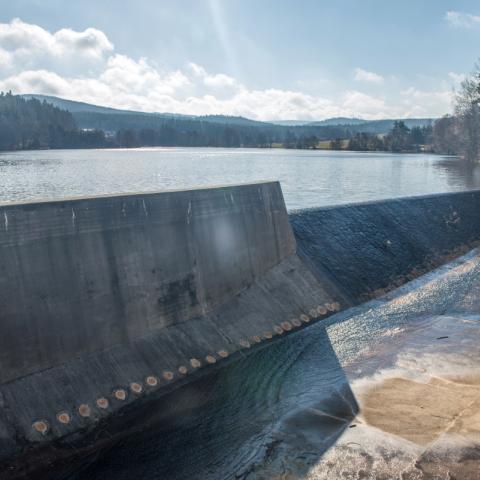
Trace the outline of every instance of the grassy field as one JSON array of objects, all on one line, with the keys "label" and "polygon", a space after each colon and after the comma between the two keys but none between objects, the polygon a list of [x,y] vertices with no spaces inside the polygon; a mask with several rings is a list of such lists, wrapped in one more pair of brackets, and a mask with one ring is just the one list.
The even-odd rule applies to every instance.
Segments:
[{"label": "grassy field", "polygon": [[[319,141],[316,148],[319,149],[326,150],[330,150],[330,144],[331,140],[326,140],[322,141]],[[283,144],[281,143],[272,143],[271,148],[285,148]],[[348,140],[342,140],[341,146],[342,148],[340,149],[345,150],[348,146]]]},{"label": "grassy field", "polygon": [[[326,150],[330,150],[330,146],[331,140],[326,140],[318,142],[317,147],[317,148]],[[341,141],[341,148],[342,150],[347,148],[348,146],[348,140],[346,139]]]}]

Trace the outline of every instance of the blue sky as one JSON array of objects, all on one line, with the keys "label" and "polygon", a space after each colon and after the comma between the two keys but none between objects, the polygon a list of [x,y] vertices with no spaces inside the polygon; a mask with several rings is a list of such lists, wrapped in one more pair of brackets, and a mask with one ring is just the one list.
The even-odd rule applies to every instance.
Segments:
[{"label": "blue sky", "polygon": [[368,118],[440,116],[451,109],[452,90],[471,69],[480,53],[480,4],[474,1],[412,0],[296,0],[134,0],[83,0],[77,3],[54,0],[0,0],[0,89],[11,89],[16,93],[44,93],[111,106],[149,111],[167,111],[197,114],[222,113],[267,120],[290,119],[319,119],[335,116],[355,116]]}]

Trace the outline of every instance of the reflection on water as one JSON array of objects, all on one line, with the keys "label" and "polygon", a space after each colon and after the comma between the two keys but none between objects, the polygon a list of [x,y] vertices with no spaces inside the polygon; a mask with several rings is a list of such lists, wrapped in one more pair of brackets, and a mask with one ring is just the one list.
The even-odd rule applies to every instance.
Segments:
[{"label": "reflection on water", "polygon": [[469,190],[474,189],[478,189],[480,186],[480,164],[460,160],[454,157],[447,157],[442,159],[436,164],[436,168],[443,170],[447,173],[447,181],[449,185],[456,189],[458,185],[464,185],[464,188]]},{"label": "reflection on water", "polygon": [[0,153],[0,202],[131,192],[141,192],[211,185],[243,183],[268,179],[281,180],[287,206],[291,209],[377,199],[480,188],[479,170],[452,157],[425,155],[260,149],[157,148],[121,150],[67,150]]}]

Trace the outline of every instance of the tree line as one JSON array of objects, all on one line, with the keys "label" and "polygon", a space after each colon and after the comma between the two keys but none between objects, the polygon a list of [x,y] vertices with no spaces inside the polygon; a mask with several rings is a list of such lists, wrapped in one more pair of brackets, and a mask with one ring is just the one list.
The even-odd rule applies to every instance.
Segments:
[{"label": "tree line", "polygon": [[68,112],[55,107],[51,104],[34,99],[27,100],[9,93],[0,93],[0,150],[14,150],[52,148],[92,148],[106,146],[105,134],[101,131],[95,130],[81,130],[77,128],[72,115]]},{"label": "tree line", "polygon": [[116,144],[121,147],[162,146],[209,147],[245,147],[270,148],[274,146],[288,148],[316,148],[320,140],[327,140],[336,135],[348,137],[352,134],[349,126],[334,126],[322,127],[312,126],[290,127],[223,116],[199,117],[160,117],[144,116],[135,114],[127,115],[108,114],[101,118],[102,114],[91,115],[83,113],[75,116],[80,119],[82,125],[92,125],[85,118],[94,119],[93,125],[102,124],[114,129],[112,133]]},{"label": "tree line", "polygon": [[[316,125],[288,126],[250,120],[240,117],[215,116],[195,117],[189,116],[113,111],[106,113],[93,111],[69,112],[58,106],[54,106],[46,100],[12,95],[0,93],[0,150],[38,149],[53,148],[85,148],[162,146],[211,147],[255,147],[266,148],[274,146],[288,148],[314,149],[333,138],[350,139],[361,130],[369,131],[373,134],[394,123],[389,120],[351,125]],[[423,122],[423,120],[409,120],[409,122]]]},{"label": "tree line", "polygon": [[[433,151],[434,147],[432,143],[434,127],[430,125],[421,127],[417,126],[408,128],[403,121],[396,121],[390,131],[385,135],[379,135],[363,132],[358,133],[348,140],[345,149],[355,151],[377,151],[402,152],[420,152]],[[330,141],[330,149],[339,150],[344,148],[341,138]]]},{"label": "tree line", "polygon": [[[26,98],[9,93],[0,93],[0,150],[13,150],[59,148],[83,148],[167,146],[214,147],[267,147],[287,145],[293,148],[305,148],[317,142],[319,138],[328,139],[333,133],[349,135],[347,127],[323,127],[289,128],[272,124],[219,116],[211,118],[196,117],[157,116],[137,114],[99,114],[81,113],[81,122],[94,118],[93,124],[96,128],[79,128],[74,115],[47,102],[32,98]],[[101,124],[120,127],[113,131],[106,131],[95,126]],[[139,125],[143,128],[122,128],[121,125]],[[312,132],[320,133],[316,137]]]}]

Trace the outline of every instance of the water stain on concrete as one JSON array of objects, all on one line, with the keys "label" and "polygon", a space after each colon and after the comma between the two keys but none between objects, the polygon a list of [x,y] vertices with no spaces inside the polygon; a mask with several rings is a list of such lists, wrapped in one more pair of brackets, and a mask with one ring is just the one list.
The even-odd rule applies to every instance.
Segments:
[{"label": "water stain on concrete", "polygon": [[453,433],[480,441],[480,378],[457,378],[453,380],[432,377],[426,384],[404,378],[391,378],[387,379],[365,394],[363,398],[363,417],[368,424],[384,431],[401,437],[419,445],[427,445],[436,440],[444,433]]}]

